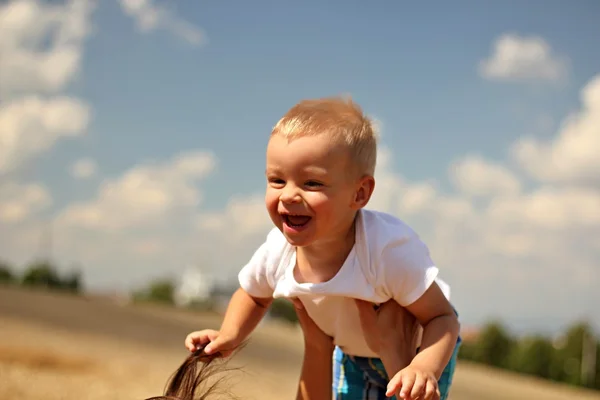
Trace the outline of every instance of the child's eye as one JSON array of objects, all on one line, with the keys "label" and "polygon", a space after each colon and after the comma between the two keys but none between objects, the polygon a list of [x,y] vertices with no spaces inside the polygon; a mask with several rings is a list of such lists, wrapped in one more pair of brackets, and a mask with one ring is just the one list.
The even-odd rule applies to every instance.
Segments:
[{"label": "child's eye", "polygon": [[270,184],[280,186],[285,184],[285,181],[281,179],[277,178],[271,178],[268,180]]},{"label": "child's eye", "polygon": [[317,188],[323,186],[320,182],[312,181],[308,181],[307,183],[306,181],[306,186],[310,188]]}]

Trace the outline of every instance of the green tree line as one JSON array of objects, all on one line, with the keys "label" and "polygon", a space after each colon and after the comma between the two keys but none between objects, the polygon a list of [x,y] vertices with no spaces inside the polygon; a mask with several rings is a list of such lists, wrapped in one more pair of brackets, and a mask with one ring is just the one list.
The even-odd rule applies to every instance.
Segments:
[{"label": "green tree line", "polygon": [[57,266],[46,260],[36,260],[24,268],[22,274],[17,273],[8,263],[0,261],[0,284],[11,285],[18,285],[26,287],[38,287],[66,292],[79,293],[82,291],[81,271],[75,270],[61,275],[58,271]]},{"label": "green tree line", "polygon": [[590,325],[583,322],[574,324],[561,335],[554,339],[539,335],[516,337],[510,334],[506,328],[499,322],[490,322],[482,328],[476,339],[463,342],[459,355],[460,359],[476,362],[499,368],[550,380],[593,389],[600,390],[600,363],[593,360],[600,360],[600,341],[595,335]]}]

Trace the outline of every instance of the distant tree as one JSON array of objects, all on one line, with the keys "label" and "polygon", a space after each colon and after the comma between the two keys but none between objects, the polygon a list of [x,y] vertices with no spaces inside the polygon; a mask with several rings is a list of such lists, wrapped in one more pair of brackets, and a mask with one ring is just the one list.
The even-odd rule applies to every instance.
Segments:
[{"label": "distant tree", "polygon": [[597,338],[596,360],[596,368],[595,381],[593,387],[595,389],[600,390],[600,339]]},{"label": "distant tree", "polygon": [[[476,341],[472,342],[463,342],[459,355],[461,359],[474,361],[539,377],[579,386],[586,386],[600,390],[600,339],[596,336],[588,323],[582,322],[574,324],[568,328],[562,338],[552,341],[541,336],[526,337],[520,340],[514,340],[499,322],[493,322],[484,327]],[[582,355],[584,351],[584,337],[595,337],[596,354],[595,371],[592,369],[591,378],[587,382],[582,381]],[[592,359],[590,366],[594,364]]]},{"label": "distant tree", "polygon": [[492,366],[503,368],[508,368],[510,363],[510,356],[514,345],[514,341],[504,327],[498,322],[491,322],[484,327],[479,336],[476,347],[475,356],[475,360]]},{"label": "distant tree", "polygon": [[36,261],[27,268],[22,278],[22,284],[25,286],[40,286],[48,288],[61,288],[62,286],[60,278],[57,273],[55,267],[46,261]]},{"label": "distant tree", "polygon": [[584,336],[593,334],[590,325],[584,322],[580,322],[574,324],[568,328],[565,334],[565,344],[559,351],[558,357],[559,356],[563,365],[563,381],[575,385],[582,385],[583,383],[581,378],[582,354],[584,343]]},{"label": "distant tree", "polygon": [[511,369],[517,372],[536,376],[548,379],[552,378],[555,355],[556,352],[551,342],[546,338],[539,336],[521,339],[518,344],[514,346],[511,355],[510,365]]},{"label": "distant tree", "polygon": [[478,353],[477,346],[476,342],[467,341],[463,341],[459,349],[459,353],[458,355],[459,359],[470,361],[478,361],[477,358]]},{"label": "distant tree", "polygon": [[62,282],[61,286],[67,291],[74,293],[80,293],[82,290],[82,276],[81,271],[78,269],[66,275],[63,279],[62,277]]},{"label": "distant tree", "polygon": [[0,284],[13,283],[16,281],[16,278],[12,271],[12,269],[7,262],[0,261]]},{"label": "distant tree", "polygon": [[44,287],[50,289],[76,293],[80,293],[82,289],[81,285],[82,275],[80,270],[76,269],[62,277],[58,272],[56,267],[48,261],[40,260],[42,261],[35,261],[27,267],[22,277],[21,282],[22,286],[39,287]]},{"label": "distant tree", "polygon": [[146,289],[143,290],[134,294],[134,299],[138,301],[148,301],[166,304],[174,304],[175,283],[171,279],[165,278],[161,278],[150,282]]}]

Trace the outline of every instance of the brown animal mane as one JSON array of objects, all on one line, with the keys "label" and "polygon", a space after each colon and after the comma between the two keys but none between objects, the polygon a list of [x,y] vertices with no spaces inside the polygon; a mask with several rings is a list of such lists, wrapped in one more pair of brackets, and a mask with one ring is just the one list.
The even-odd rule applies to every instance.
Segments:
[{"label": "brown animal mane", "polygon": [[169,379],[164,395],[147,398],[146,400],[205,400],[214,398],[213,395],[221,395],[220,399],[235,399],[235,396],[231,394],[223,384],[227,377],[227,373],[237,369],[227,366],[230,356],[224,359],[220,353],[208,355],[204,353],[204,347],[201,347],[189,355]]}]

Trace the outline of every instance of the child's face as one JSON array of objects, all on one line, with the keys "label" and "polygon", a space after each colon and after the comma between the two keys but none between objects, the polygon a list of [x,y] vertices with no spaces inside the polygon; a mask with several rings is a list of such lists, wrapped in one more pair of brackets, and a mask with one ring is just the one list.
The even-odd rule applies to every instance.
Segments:
[{"label": "child's face", "polygon": [[283,233],[293,246],[306,246],[319,242],[328,241],[344,234],[352,220],[357,209],[357,192],[361,190],[360,180],[352,168],[348,150],[343,144],[336,143],[324,135],[302,137],[290,140],[275,134],[270,140],[267,148],[266,163],[267,188],[265,200],[268,211],[273,222]]}]

